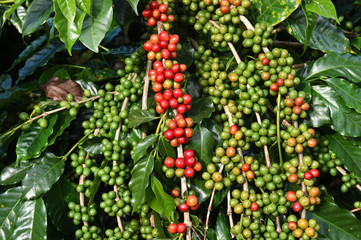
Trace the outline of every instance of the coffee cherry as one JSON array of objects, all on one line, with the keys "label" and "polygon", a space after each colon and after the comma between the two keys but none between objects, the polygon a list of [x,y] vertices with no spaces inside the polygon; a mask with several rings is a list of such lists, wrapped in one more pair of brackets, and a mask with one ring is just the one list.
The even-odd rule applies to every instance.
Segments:
[{"label": "coffee cherry", "polygon": [[177,224],[173,223],[169,225],[168,228],[169,233],[173,234],[177,233]]},{"label": "coffee cherry", "polygon": [[313,178],[317,178],[319,175],[319,171],[316,169],[311,169],[310,172]]},{"label": "coffee cherry", "polygon": [[307,180],[311,180],[313,176],[312,176],[311,172],[308,171],[304,173],[304,178]]},{"label": "coffee cherry", "polygon": [[167,168],[173,168],[175,165],[175,160],[172,158],[169,157],[165,159],[164,164]]},{"label": "coffee cherry", "polygon": [[192,178],[194,176],[195,172],[193,168],[189,167],[187,167],[184,171],[184,175],[188,178]]},{"label": "coffee cherry", "polygon": [[185,224],[183,223],[178,223],[177,228],[177,232],[180,233],[184,233],[185,232],[187,228]]},{"label": "coffee cherry", "polygon": [[181,212],[185,212],[189,211],[189,207],[186,203],[182,203],[179,207],[179,209]]},{"label": "coffee cherry", "polygon": [[294,202],[292,206],[292,208],[295,212],[299,212],[303,209],[302,205],[298,202]]},{"label": "coffee cherry", "polygon": [[187,200],[187,205],[190,207],[194,207],[198,204],[198,200],[196,196],[194,195],[190,195],[188,196],[186,202]]}]

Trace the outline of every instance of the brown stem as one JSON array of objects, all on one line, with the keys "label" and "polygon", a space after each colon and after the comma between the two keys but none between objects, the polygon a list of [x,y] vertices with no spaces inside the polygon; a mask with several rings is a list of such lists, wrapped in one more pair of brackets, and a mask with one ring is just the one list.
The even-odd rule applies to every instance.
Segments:
[{"label": "brown stem", "polygon": [[304,44],[300,42],[283,41],[280,41],[274,40],[272,44],[273,46],[280,47],[286,47],[297,48],[301,48],[299,47],[303,48]]},{"label": "brown stem", "polygon": [[201,239],[199,235],[195,230],[193,226],[191,228],[194,233],[196,236],[198,240],[202,240]]},{"label": "brown stem", "polygon": [[[231,229],[234,225],[234,223],[232,213],[232,209],[230,203],[231,197],[231,193],[232,192],[228,191],[227,196],[227,214],[229,218],[230,226]],[[235,236],[232,232],[231,234],[232,238],[235,237]]]},{"label": "brown stem", "polygon": [[353,209],[349,212],[353,212],[351,213],[356,212],[361,210],[361,208],[356,208],[354,209]]},{"label": "brown stem", "polygon": [[301,63],[299,64],[295,64],[291,67],[294,69],[302,68],[305,64],[306,63]]},{"label": "brown stem", "polygon": [[[142,100],[142,109],[147,109],[148,105],[148,96],[150,80],[149,76],[149,72],[152,66],[152,61],[150,60],[148,60],[147,63],[146,73],[144,79],[144,84]],[[146,133],[142,133],[142,138],[144,139],[146,137]]]},{"label": "brown stem", "polygon": [[271,32],[272,36],[274,34],[285,30],[285,28],[282,24],[281,26],[275,29]]},{"label": "brown stem", "polygon": [[[205,240],[206,240],[207,233],[208,227],[210,216],[210,214],[212,209],[212,205],[213,203],[216,190],[216,188],[214,187],[212,192],[210,200],[207,211],[205,226],[204,239]],[[223,164],[222,164],[218,172],[221,173],[222,173],[224,166]]]}]

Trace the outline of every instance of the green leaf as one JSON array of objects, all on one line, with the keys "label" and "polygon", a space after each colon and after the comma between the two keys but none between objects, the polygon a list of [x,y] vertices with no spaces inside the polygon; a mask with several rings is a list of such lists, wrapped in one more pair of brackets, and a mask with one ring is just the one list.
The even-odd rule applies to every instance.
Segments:
[{"label": "green leaf", "polygon": [[310,103],[311,108],[308,112],[308,118],[307,122],[310,126],[311,127],[320,127],[327,124],[331,124],[330,111],[328,107],[325,104],[322,98],[318,95],[314,95],[311,102]]},{"label": "green leaf", "polygon": [[14,0],[14,2],[9,9],[7,9],[4,13],[2,17],[3,20],[2,25],[3,26],[5,22],[19,6],[25,2],[25,0]]},{"label": "green leaf", "polygon": [[0,175],[0,185],[10,185],[15,184],[23,180],[27,172],[32,166],[34,164],[33,162],[21,161],[19,166],[17,167],[15,167],[15,162],[5,167],[2,171]]},{"label": "green leaf", "polygon": [[206,97],[199,98],[193,101],[191,109],[187,112],[188,116],[198,123],[202,121],[203,119],[208,118],[212,115],[212,113],[214,110],[214,105],[212,100],[211,97],[208,96]]},{"label": "green leaf", "polygon": [[91,5],[91,0],[76,0],[76,5],[79,9],[88,14],[91,15],[90,11]]},{"label": "green leaf", "polygon": [[83,142],[82,147],[86,152],[93,154],[98,154],[102,153],[101,149],[102,145],[102,139],[99,137],[95,137],[91,139],[87,139]]},{"label": "green leaf", "polygon": [[315,14],[308,12],[305,15],[306,21],[306,25],[305,38],[303,42],[304,44],[303,51],[305,52],[307,49],[311,39],[316,24],[316,20],[317,18]]},{"label": "green leaf", "polygon": [[96,175],[93,181],[93,183],[90,188],[90,191],[89,202],[93,202],[95,196],[97,192],[101,182],[101,178],[97,175]]},{"label": "green leaf", "polygon": [[355,83],[361,83],[361,56],[354,56],[348,53],[343,55],[333,52],[329,52],[322,57],[315,61],[311,68],[308,76],[306,80],[316,79],[322,77],[343,77]]},{"label": "green leaf", "polygon": [[215,141],[213,137],[211,132],[206,128],[200,125],[197,125],[197,127],[194,131],[194,135],[190,140],[190,141],[186,146],[187,149],[192,149],[198,154],[199,160],[202,164],[202,166],[207,166],[211,161],[212,156],[213,158],[213,148],[215,144]]},{"label": "green leaf", "polygon": [[332,134],[327,134],[326,136],[327,138],[330,142],[329,148],[336,154],[344,165],[347,170],[354,172],[357,177],[361,177],[361,147],[354,145],[349,141],[343,138],[340,134],[336,133]]},{"label": "green leaf", "polygon": [[361,50],[361,37],[356,37],[352,39],[351,40],[351,45],[358,49],[359,50]]},{"label": "green leaf", "polygon": [[18,64],[27,59],[37,50],[38,50],[41,45],[46,41],[47,38],[44,34],[37,39],[33,41],[19,54],[17,58],[13,63],[10,69],[11,69]]},{"label": "green leaf", "polygon": [[28,160],[33,157],[38,157],[41,153],[48,145],[48,141],[49,137],[53,134],[53,128],[58,118],[58,114],[53,114],[48,121],[48,127],[44,129],[40,127],[37,123],[33,123],[27,131],[23,131],[20,136],[16,145],[16,151],[17,157],[16,161],[18,162],[22,160]]},{"label": "green leaf", "polygon": [[138,6],[139,0],[127,0],[128,4],[129,3],[136,14],[137,15],[138,15],[137,4]]},{"label": "green leaf", "polygon": [[81,35],[79,39],[86,47],[95,52],[98,52],[98,46],[108,30],[111,24],[113,17],[112,0],[104,0],[102,1],[91,1],[90,15],[87,15],[84,20],[83,26],[81,31]]},{"label": "green leaf", "polygon": [[[74,19],[70,21],[64,16],[62,11],[59,5],[59,1],[57,0],[54,3],[55,16],[54,19],[54,26],[58,29],[59,33],[59,38],[66,46],[68,50],[68,52],[71,56],[71,51],[72,47],[76,41],[79,37],[81,33],[82,26],[86,13],[85,13],[81,11],[76,11],[76,14]],[[67,1],[64,1],[60,0],[61,4],[62,3]]]},{"label": "green leaf", "polygon": [[34,0],[30,5],[27,11],[22,28],[22,32],[23,36],[30,34],[36,31],[39,26],[45,22],[53,11],[53,1],[51,0]]},{"label": "green leaf", "polygon": [[[340,53],[345,53],[347,49],[350,49],[350,42],[345,36],[342,29],[339,27],[334,25],[330,19],[327,19],[321,16],[317,16],[314,28],[309,43],[309,47],[323,51],[330,52],[334,51]],[[309,29],[307,33],[307,20],[305,15],[301,8],[298,8],[285,22],[286,30],[298,40],[303,43],[307,43],[307,39],[310,29]],[[309,20],[313,20],[310,17]]]},{"label": "green leaf", "polygon": [[216,230],[217,240],[231,240],[229,224],[224,210],[223,211],[221,210],[217,218],[216,225]]},{"label": "green leaf", "polygon": [[315,96],[317,95],[324,103],[328,107],[330,111],[330,115],[332,123],[331,128],[337,131],[343,135],[353,137],[357,137],[361,136],[361,115],[346,106],[344,102],[340,96],[328,86],[318,85],[314,85],[316,86],[312,86],[312,95]]},{"label": "green leaf", "polygon": [[62,68],[61,68],[57,70],[51,75],[53,76],[58,77],[63,80],[70,79],[71,79],[70,75],[66,69]]},{"label": "green leaf", "polygon": [[159,118],[160,117],[157,117],[152,113],[150,111],[146,110],[136,109],[138,110],[134,110],[129,113],[129,118],[128,116],[129,122],[128,127],[133,128],[140,125],[141,124],[152,121]]},{"label": "green leaf", "polygon": [[190,40],[187,39],[187,41],[183,41],[181,42],[182,48],[182,50],[177,53],[177,58],[176,58],[178,62],[184,64],[188,67],[190,67],[192,64],[194,59],[193,56],[195,49],[192,44]]},{"label": "green leaf", "polygon": [[[114,18],[117,22],[122,28],[126,28],[127,27],[135,21],[136,17],[136,15],[133,10],[126,0],[113,0],[114,8],[113,7],[114,14]],[[128,52],[129,48],[133,48],[133,46],[126,46],[122,45],[119,49],[125,49],[119,53],[121,54],[119,55],[124,55],[121,53]],[[115,49],[113,49],[109,52],[113,53]],[[129,51],[132,52],[128,55],[135,51]]]},{"label": "green leaf", "polygon": [[15,228],[12,237],[13,240],[24,239],[35,240],[42,239],[46,239],[47,235],[47,224],[46,219],[47,215],[45,206],[44,202],[42,198],[38,198],[34,200],[29,200],[23,203],[22,207],[20,208],[18,216],[20,216],[16,220],[14,228]]},{"label": "green leaf", "polygon": [[17,187],[15,188],[11,188],[5,192],[1,194],[0,195],[1,202],[0,203],[0,239],[11,239],[13,227],[19,212],[19,210],[22,204],[22,200],[21,187]]},{"label": "green leaf", "polygon": [[174,147],[171,146],[169,141],[167,140],[163,137],[162,136],[158,142],[159,152],[161,156],[165,158],[167,157],[171,157],[175,159],[176,157],[176,153]]},{"label": "green leaf", "polygon": [[147,202],[152,209],[156,212],[167,217],[168,219],[173,220],[174,218],[175,203],[173,197],[166,193],[165,193],[162,185],[160,181],[154,176],[152,176],[151,179],[151,188],[153,191],[154,195],[152,199],[147,199]]},{"label": "green leaf", "polygon": [[294,0],[282,1],[278,0],[274,1],[270,0],[253,0],[252,2],[252,6],[254,9],[257,22],[266,22],[272,24],[272,25],[276,25],[284,20],[290,15],[297,9],[301,2],[301,0]]},{"label": "green leaf", "polygon": [[28,76],[34,73],[37,68],[40,67],[44,66],[48,61],[54,57],[55,53],[56,53],[62,50],[64,45],[58,39],[54,39],[45,47],[41,49],[34,54],[29,58],[28,58],[23,67],[19,70],[18,75],[18,80],[16,81],[20,81],[24,79]]},{"label": "green leaf", "polygon": [[335,203],[327,202],[320,205],[312,212],[307,211],[306,219],[314,218],[320,226],[320,233],[331,239],[340,239],[355,240],[361,238],[361,231],[360,227],[361,222],[349,211],[345,209],[339,208]]},{"label": "green leaf", "polygon": [[74,185],[65,178],[61,177],[58,182],[55,183],[45,197],[45,202],[47,209],[49,215],[53,224],[60,232],[71,233],[74,228],[74,224],[69,219],[67,215],[68,211],[69,211],[68,207],[68,203],[72,201],[72,202],[79,203],[79,193],[77,193]]},{"label": "green leaf", "polygon": [[340,95],[345,102],[348,107],[356,110],[356,112],[361,113],[361,90],[357,85],[350,83],[347,81],[343,79],[335,78],[331,78],[327,80],[327,82],[332,89]]},{"label": "green leaf", "polygon": [[306,4],[306,8],[307,10],[315,13],[326,18],[330,18],[335,20],[335,21],[339,23],[336,10],[334,5],[331,0],[310,0],[312,1],[308,4]]},{"label": "green leaf", "polygon": [[76,10],[76,1],[74,0],[54,0],[54,6],[57,5],[62,14],[66,19],[67,21],[71,23],[75,22]]},{"label": "green leaf", "polygon": [[149,178],[151,173],[152,173],[154,166],[154,156],[151,152],[151,154],[145,156],[138,161],[133,168],[131,174],[131,178],[129,184],[129,189],[131,190],[132,194],[132,198],[131,203],[133,210],[137,209],[140,205],[144,197],[144,194],[147,187],[149,183]]},{"label": "green leaf", "polygon": [[223,141],[220,136],[220,135],[222,132],[221,128],[219,126],[213,119],[209,118],[203,120],[202,121],[201,125],[207,129],[211,132],[215,141],[215,146],[217,147],[221,147],[223,142]]},{"label": "green leaf", "polygon": [[143,157],[146,153],[147,149],[153,144],[154,144],[158,137],[157,135],[152,134],[150,135],[149,135],[140,142],[138,144],[134,149],[134,154],[133,152],[132,156],[134,163],[138,162],[139,159]]},{"label": "green leaf", "polygon": [[40,159],[40,161],[32,166],[32,167],[27,173],[22,182],[22,191],[26,199],[34,198],[38,196],[43,193],[47,192],[63,173],[65,164],[63,160],[51,153],[45,153]]},{"label": "green leaf", "polygon": [[206,201],[210,196],[212,192],[212,190],[206,189],[205,186],[205,180],[198,178],[192,178],[191,181],[191,189],[195,191],[197,196],[199,205],[200,205]]},{"label": "green leaf", "polygon": [[49,137],[48,142],[48,146],[53,145],[57,137],[61,136],[64,131],[70,124],[70,123],[76,118],[69,115],[69,111],[66,111],[66,110],[59,113],[58,114],[59,117],[53,127],[53,134]]}]

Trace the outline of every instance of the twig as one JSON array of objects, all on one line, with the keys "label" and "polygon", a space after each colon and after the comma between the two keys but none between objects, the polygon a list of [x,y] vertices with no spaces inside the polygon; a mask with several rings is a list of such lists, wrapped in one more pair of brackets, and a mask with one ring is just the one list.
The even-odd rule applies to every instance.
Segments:
[{"label": "twig", "polygon": [[[150,80],[149,77],[149,72],[151,68],[152,64],[152,61],[150,60],[148,60],[147,63],[146,73],[144,79],[144,84],[142,100],[142,109],[147,109],[148,105],[148,96]],[[142,135],[143,140],[146,136],[146,133],[143,132]]]},{"label": "twig", "polygon": [[[211,211],[215,193],[216,191],[215,187],[214,187],[211,195],[210,202],[208,206],[208,210],[207,212],[205,225],[204,240],[206,240],[207,233],[208,227],[210,216]],[[224,166],[223,164],[222,164],[218,172],[221,173],[222,173]]]},{"label": "twig", "polygon": [[272,44],[273,46],[280,47],[286,47],[299,48],[303,48],[304,44],[300,42],[283,41],[274,40]]},{"label": "twig", "polygon": [[193,226],[191,228],[192,230],[195,234],[198,240],[202,240],[201,239],[199,235],[195,230]]},{"label": "twig", "polygon": [[292,67],[292,69],[296,69],[301,68],[305,65],[305,63],[302,63],[298,64],[294,64]]},{"label": "twig", "polygon": [[[80,201],[80,206],[83,207],[85,206],[85,201],[84,192],[80,192],[80,197],[79,195]],[[84,174],[82,174],[79,179],[79,181],[78,185],[84,185],[85,178],[86,178]],[[85,226],[89,226],[89,223],[87,221],[83,221],[83,223]],[[89,157],[89,153],[87,153],[85,159],[86,161]],[[83,163],[82,166],[83,169],[87,168],[86,167],[85,163]]]},{"label": "twig", "polygon": [[275,29],[271,32],[272,36],[274,34],[285,30],[285,28],[282,24],[281,26]]},{"label": "twig", "polygon": [[[230,226],[231,229],[234,225],[232,214],[232,209],[230,203],[231,198],[231,194],[230,191],[228,191],[227,196],[227,214],[229,218]],[[231,234],[232,238],[236,236],[233,233],[232,232]]]},{"label": "twig", "polygon": [[351,213],[356,212],[361,210],[361,208],[356,208],[354,209],[353,209],[349,212],[353,212]]}]

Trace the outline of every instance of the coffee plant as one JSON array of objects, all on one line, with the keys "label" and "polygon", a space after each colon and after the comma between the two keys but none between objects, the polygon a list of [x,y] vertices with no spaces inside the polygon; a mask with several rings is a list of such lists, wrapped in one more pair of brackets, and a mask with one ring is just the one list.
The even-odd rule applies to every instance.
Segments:
[{"label": "coffee plant", "polygon": [[361,84],[361,2],[352,0],[274,0],[101,0],[0,0],[2,59],[0,81],[0,239],[184,239],[188,240],[269,239],[361,239]]}]

